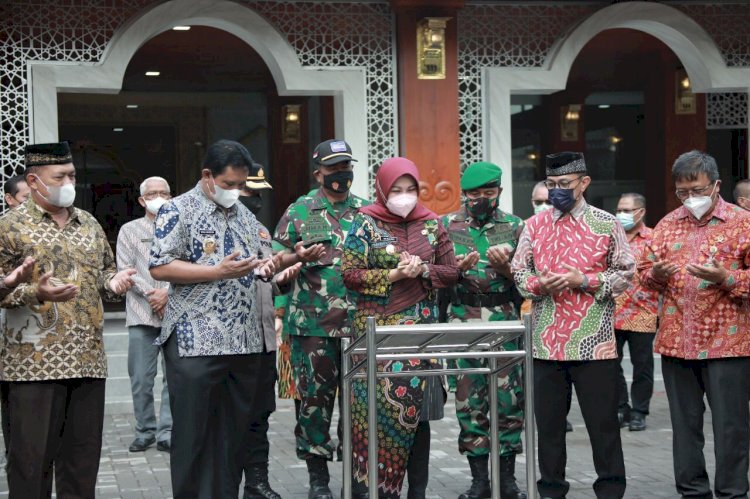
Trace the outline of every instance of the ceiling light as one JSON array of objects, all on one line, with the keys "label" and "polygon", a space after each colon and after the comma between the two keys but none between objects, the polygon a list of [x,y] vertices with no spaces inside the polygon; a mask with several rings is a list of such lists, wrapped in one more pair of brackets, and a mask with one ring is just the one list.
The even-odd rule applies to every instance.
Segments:
[{"label": "ceiling light", "polygon": [[189,26],[175,26],[171,29],[178,31],[187,31],[191,29],[191,27]]},{"label": "ceiling light", "polygon": [[160,76],[160,72],[158,71],[148,71],[144,74],[147,76],[152,76],[157,77],[155,76]]},{"label": "ceiling light", "polygon": [[136,104],[129,104],[125,106],[127,107],[125,108],[130,109],[137,109],[139,106]]},{"label": "ceiling light", "polygon": [[119,127],[115,127],[114,129],[113,127],[113,132],[123,132],[124,130],[124,128]]},{"label": "ceiling light", "polygon": [[597,108],[602,109],[606,109],[610,108],[610,105],[608,104],[602,104],[597,106],[599,107]]}]

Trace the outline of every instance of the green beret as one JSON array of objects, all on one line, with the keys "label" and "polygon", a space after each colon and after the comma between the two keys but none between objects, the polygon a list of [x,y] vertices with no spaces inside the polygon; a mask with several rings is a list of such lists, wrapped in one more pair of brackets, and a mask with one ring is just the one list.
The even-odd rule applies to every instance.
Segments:
[{"label": "green beret", "polygon": [[499,186],[501,181],[502,171],[498,165],[488,162],[479,162],[469,165],[465,170],[460,181],[460,186],[463,191],[479,188],[483,186]]}]

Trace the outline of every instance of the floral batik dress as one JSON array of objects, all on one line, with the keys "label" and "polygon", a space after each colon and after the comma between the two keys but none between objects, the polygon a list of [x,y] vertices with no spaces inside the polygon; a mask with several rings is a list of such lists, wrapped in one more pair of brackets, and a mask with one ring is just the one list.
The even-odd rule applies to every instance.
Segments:
[{"label": "floral batik dress", "polygon": [[[342,269],[345,285],[359,294],[352,330],[356,336],[364,334],[367,316],[375,316],[378,325],[406,325],[438,322],[436,289],[453,285],[459,278],[452,245],[445,230],[438,220],[427,220],[396,224],[387,223],[358,212],[345,242]],[[399,497],[403,482],[410,451],[420,417],[425,379],[418,376],[418,371],[427,367],[427,361],[414,360],[379,362],[379,371],[415,371],[414,376],[380,379],[377,388],[379,456],[378,484],[380,497]],[[367,484],[367,390],[365,381],[354,381],[353,386],[352,413],[353,472],[355,480]],[[388,277],[389,271],[397,267],[402,250],[419,257],[429,266],[429,276],[390,283]]]}]

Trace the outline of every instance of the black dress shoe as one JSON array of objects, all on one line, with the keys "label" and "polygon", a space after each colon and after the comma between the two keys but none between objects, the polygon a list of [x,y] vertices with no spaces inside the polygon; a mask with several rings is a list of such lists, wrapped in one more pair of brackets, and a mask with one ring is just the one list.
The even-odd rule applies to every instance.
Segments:
[{"label": "black dress shoe", "polygon": [[156,440],[154,436],[149,438],[137,438],[130,444],[129,449],[130,452],[142,452],[155,443]]},{"label": "black dress shoe", "polygon": [[163,440],[157,442],[157,446],[156,447],[158,451],[166,452],[170,452],[171,448],[171,440]]},{"label": "black dress shoe", "polygon": [[647,426],[645,422],[645,416],[640,413],[633,412],[631,415],[630,421],[628,426],[630,431],[644,431]]},{"label": "black dress shoe", "polygon": [[631,416],[631,415],[630,411],[624,410],[618,410],[618,420],[620,427],[621,428],[628,427],[630,422]]}]

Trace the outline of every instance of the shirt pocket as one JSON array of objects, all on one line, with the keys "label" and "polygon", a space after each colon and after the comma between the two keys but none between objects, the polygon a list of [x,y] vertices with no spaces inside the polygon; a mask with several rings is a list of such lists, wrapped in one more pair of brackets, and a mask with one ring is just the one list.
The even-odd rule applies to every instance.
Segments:
[{"label": "shirt pocket", "polygon": [[317,244],[323,245],[324,249],[324,255],[318,260],[306,263],[306,266],[310,267],[317,266],[328,266],[332,265],[336,262],[340,263],[341,251],[333,245],[332,233],[321,230],[313,230],[311,231],[306,231],[302,233],[302,240],[305,247],[311,246]]}]

